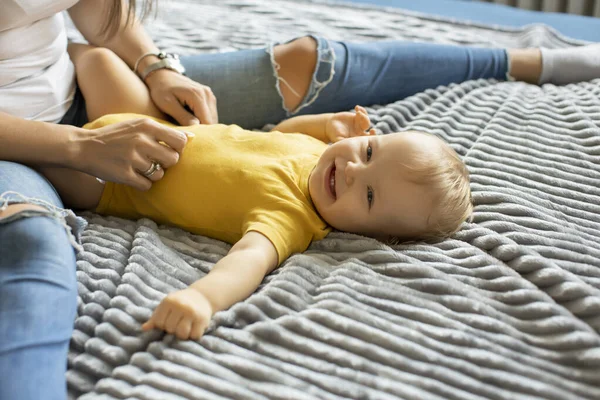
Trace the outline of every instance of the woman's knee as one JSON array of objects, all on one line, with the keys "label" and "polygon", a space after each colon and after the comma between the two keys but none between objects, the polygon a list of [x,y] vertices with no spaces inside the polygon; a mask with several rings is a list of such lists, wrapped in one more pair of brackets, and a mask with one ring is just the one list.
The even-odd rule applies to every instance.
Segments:
[{"label": "woman's knee", "polygon": [[[0,398],[64,398],[65,386],[64,378],[68,346],[73,330],[77,304],[77,285],[75,271],[75,257],[64,227],[53,218],[39,217],[21,218],[8,223],[0,224],[0,322]],[[31,382],[47,382],[42,389],[35,387]]]},{"label": "woman's knee", "polygon": [[77,300],[76,261],[74,252],[63,224],[53,218],[42,216],[20,218],[7,223],[0,223],[0,318],[10,329],[0,329],[0,350],[38,342],[41,344],[50,337],[54,340],[69,340],[75,315]]},{"label": "woman's knee", "polygon": [[287,43],[275,46],[273,50],[276,71],[280,81],[280,90],[287,110],[292,111],[298,107],[306,95],[309,88],[316,67],[317,59],[317,44],[314,38],[308,36],[297,39]]},{"label": "woman's knee", "polygon": [[72,58],[76,67],[76,73],[78,74],[85,71],[110,69],[117,63],[122,61],[114,52],[109,49],[102,47],[86,46],[86,48],[78,54]]},{"label": "woman's knee", "polygon": [[[52,304],[61,306],[60,312],[68,315],[67,319],[74,317],[77,292],[76,269],[76,257],[64,225],[56,219],[45,216],[32,216],[17,219],[7,223],[0,223],[0,305],[0,312],[5,313],[4,305],[12,305],[8,311],[41,309]],[[48,318],[54,318],[59,309],[52,311]]]},{"label": "woman's knee", "polygon": [[[64,284],[63,288],[69,290],[75,289],[75,251],[71,243],[64,221],[61,221],[59,216],[41,206],[39,213],[29,214],[25,213],[17,214],[13,218],[0,220],[0,276],[5,277],[12,273],[40,274],[44,276],[52,276],[57,275]],[[54,263],[57,269],[49,270],[35,266],[38,261]],[[4,285],[5,281],[0,278],[0,285]]]}]

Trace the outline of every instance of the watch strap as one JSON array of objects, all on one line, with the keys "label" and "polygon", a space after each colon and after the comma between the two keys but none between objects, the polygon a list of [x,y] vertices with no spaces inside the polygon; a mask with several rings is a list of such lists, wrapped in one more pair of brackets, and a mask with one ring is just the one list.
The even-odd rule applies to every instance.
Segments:
[{"label": "watch strap", "polygon": [[163,69],[168,69],[178,73],[182,74],[186,71],[177,58],[164,58],[159,61],[151,64],[146,67],[140,74],[140,76],[143,81],[152,73],[158,70]]},{"label": "watch strap", "polygon": [[149,65],[139,74],[141,78],[144,82],[147,76],[148,76],[153,72],[160,69],[174,69],[170,68],[170,62],[165,59],[164,59]]},{"label": "watch strap", "polygon": [[139,57],[136,61],[134,65],[133,70],[136,74],[139,66],[139,65],[143,59],[149,56],[156,56],[160,58],[161,58],[160,55],[161,53],[148,52]]}]

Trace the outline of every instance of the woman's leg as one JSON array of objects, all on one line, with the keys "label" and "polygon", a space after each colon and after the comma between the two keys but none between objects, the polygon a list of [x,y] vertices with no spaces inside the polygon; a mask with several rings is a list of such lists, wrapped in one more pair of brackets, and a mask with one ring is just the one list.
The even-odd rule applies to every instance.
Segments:
[{"label": "woman's leg", "polygon": [[512,78],[519,81],[524,81],[533,84],[538,84],[542,71],[542,61],[541,50],[534,48],[527,48],[525,49],[508,49],[507,52],[510,65],[509,68],[509,72]]},{"label": "woman's leg", "polygon": [[197,82],[210,87],[216,98],[219,118],[219,123],[228,124],[236,124],[248,129],[261,128],[267,123],[276,123],[286,118],[286,113],[283,105],[283,101],[276,88],[277,81],[270,54],[264,49],[253,49],[220,53],[210,53],[181,57],[181,61],[186,69],[186,75]]},{"label": "woman's leg", "polygon": [[334,66],[335,73],[331,76],[331,80],[321,91],[313,102],[298,113],[303,114],[322,112],[331,112],[351,108],[356,104],[386,104],[402,99],[429,88],[483,78],[506,79],[509,68],[506,50],[399,41],[358,43],[327,41],[319,38],[321,52],[326,54],[332,51],[335,55]]},{"label": "woman's leg", "polygon": [[[75,272],[75,255],[64,226],[45,206],[23,205],[9,205],[0,215],[0,399],[66,399],[66,382],[65,378],[68,345],[72,334],[77,302],[77,288]],[[43,177],[32,169],[16,163],[0,161],[0,205],[9,195],[4,192],[15,191],[24,196],[44,200],[58,207],[63,207],[55,191]],[[23,213],[23,207],[29,210]]]},{"label": "woman's leg", "polygon": [[69,54],[75,66],[78,85],[86,101],[86,109],[90,122],[104,115],[123,112],[143,114],[163,119],[168,119],[165,115],[157,109],[151,99],[146,86],[139,78],[118,56],[108,49],[81,44],[70,43],[68,48]]},{"label": "woman's leg", "polygon": [[358,43],[329,41],[304,37],[285,44],[276,45],[273,49],[245,50],[226,53],[202,54],[181,58],[188,74],[193,79],[210,87],[217,98],[220,122],[238,124],[246,128],[259,128],[268,123],[275,123],[296,113],[301,114],[332,112],[351,109],[354,105],[384,104],[399,100],[428,88],[482,78],[506,79],[507,70],[516,79],[536,83],[541,70],[541,57],[538,49],[519,49],[506,51],[502,49],[494,49],[398,41]]}]

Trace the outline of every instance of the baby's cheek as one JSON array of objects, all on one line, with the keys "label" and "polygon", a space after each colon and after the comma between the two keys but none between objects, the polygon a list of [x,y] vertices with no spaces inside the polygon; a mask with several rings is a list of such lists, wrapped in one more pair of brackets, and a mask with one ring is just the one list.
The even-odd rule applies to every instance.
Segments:
[{"label": "baby's cheek", "polygon": [[[328,222],[339,230],[352,233],[361,233],[368,229],[375,222],[368,213],[367,207],[363,205],[362,206],[348,197],[338,199],[331,208],[330,218],[334,221]],[[360,208],[364,206],[364,210]]]}]

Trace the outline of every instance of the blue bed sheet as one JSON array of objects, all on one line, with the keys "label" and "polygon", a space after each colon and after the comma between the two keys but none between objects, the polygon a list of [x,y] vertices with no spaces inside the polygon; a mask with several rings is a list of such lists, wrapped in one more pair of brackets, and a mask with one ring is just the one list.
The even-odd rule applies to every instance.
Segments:
[{"label": "blue bed sheet", "polygon": [[596,42],[600,42],[600,18],[587,17],[567,14],[542,12],[525,10],[498,4],[486,3],[476,1],[444,0],[345,0],[349,2],[401,8],[408,10],[482,23],[518,27],[534,23],[542,23],[552,27],[564,35],[577,39]]}]

